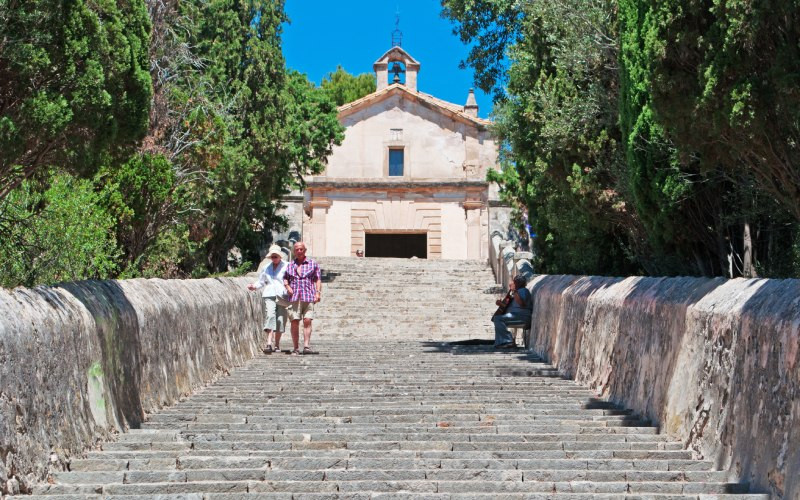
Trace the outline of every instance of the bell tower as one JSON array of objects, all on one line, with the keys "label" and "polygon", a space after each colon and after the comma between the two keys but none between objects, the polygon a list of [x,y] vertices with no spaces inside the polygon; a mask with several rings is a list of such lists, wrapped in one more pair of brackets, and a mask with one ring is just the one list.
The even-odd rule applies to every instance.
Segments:
[{"label": "bell tower", "polygon": [[[399,46],[394,46],[372,65],[375,72],[377,81],[377,91],[384,89],[389,85],[397,83],[405,85],[408,90],[417,91],[417,76],[420,68],[420,64]],[[404,74],[404,81],[400,76]]]},{"label": "bell tower", "polygon": [[417,91],[417,76],[420,66],[419,62],[413,59],[406,51],[401,48],[402,40],[402,33],[399,28],[399,13],[397,13],[395,29],[392,33],[392,48],[383,55],[373,66],[376,76],[377,86],[376,90],[379,91],[387,87],[391,84],[398,84],[405,85],[408,90]]}]

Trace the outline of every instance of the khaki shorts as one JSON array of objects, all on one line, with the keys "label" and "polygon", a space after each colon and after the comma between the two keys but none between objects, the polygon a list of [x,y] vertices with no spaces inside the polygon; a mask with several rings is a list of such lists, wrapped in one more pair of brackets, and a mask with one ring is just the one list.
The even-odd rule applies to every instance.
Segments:
[{"label": "khaki shorts", "polygon": [[264,320],[263,329],[276,331],[281,333],[285,332],[285,326],[287,319],[287,311],[286,306],[288,303],[281,299],[274,297],[263,297],[264,311]]},{"label": "khaki shorts", "polygon": [[310,302],[298,301],[296,302],[291,302],[287,308],[290,320],[293,321],[304,319],[313,320],[314,303]]}]

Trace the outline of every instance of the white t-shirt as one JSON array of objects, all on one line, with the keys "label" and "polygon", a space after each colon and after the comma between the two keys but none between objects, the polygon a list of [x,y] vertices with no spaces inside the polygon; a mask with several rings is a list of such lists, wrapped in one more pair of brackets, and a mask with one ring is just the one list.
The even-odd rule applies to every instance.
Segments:
[{"label": "white t-shirt", "polygon": [[284,278],[288,265],[282,259],[276,268],[271,262],[266,265],[259,276],[259,280],[253,285],[257,289],[263,289],[262,293],[262,297],[286,297],[287,293],[284,284]]}]

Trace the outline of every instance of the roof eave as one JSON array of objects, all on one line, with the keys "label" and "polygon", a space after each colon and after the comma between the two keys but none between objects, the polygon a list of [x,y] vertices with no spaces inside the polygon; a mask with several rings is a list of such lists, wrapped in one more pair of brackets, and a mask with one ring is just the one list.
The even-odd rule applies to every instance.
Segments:
[{"label": "roof eave", "polygon": [[[472,124],[482,129],[491,125],[492,121],[472,116],[462,111],[456,111],[440,104],[435,100],[420,92],[412,92],[406,88],[401,84],[392,84],[385,88],[367,95],[355,101],[338,107],[338,115],[340,119],[348,116],[372,104],[396,94],[404,94],[414,98],[426,105],[453,118]],[[458,105],[449,103],[454,107]]]}]

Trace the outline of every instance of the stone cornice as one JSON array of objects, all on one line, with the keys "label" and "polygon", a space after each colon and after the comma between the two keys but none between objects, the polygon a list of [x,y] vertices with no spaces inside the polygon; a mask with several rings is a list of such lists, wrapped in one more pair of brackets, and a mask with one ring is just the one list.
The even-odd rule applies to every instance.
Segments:
[{"label": "stone cornice", "polygon": [[431,179],[411,180],[407,179],[365,178],[314,178],[306,182],[306,190],[327,189],[410,189],[427,188],[450,189],[462,189],[466,188],[481,189],[487,188],[489,184],[487,181],[459,179]]}]

